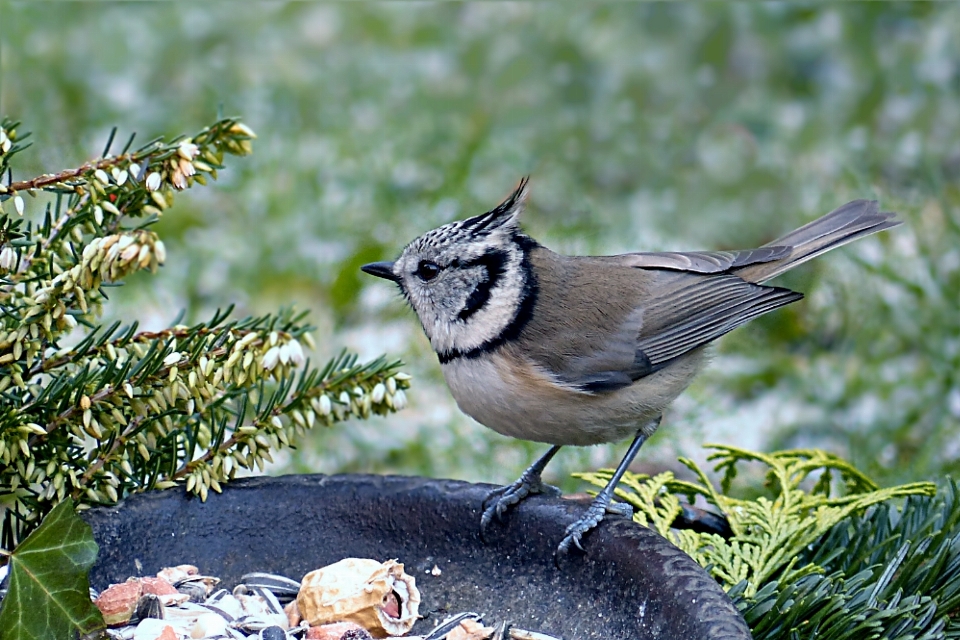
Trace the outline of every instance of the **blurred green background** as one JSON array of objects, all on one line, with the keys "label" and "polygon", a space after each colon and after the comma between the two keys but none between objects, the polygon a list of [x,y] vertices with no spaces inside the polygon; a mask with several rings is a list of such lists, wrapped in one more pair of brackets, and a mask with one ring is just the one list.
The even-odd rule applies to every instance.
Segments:
[{"label": "blurred green background", "polygon": [[[116,294],[109,314],[163,327],[183,308],[190,319],[208,318],[214,308],[237,302],[241,313],[269,311],[291,302],[313,310],[321,359],[347,346],[370,358],[384,352],[403,357],[416,378],[409,409],[395,417],[318,431],[273,471],[412,473],[505,483],[513,479],[542,447],[503,439],[459,414],[442,383],[438,365],[414,318],[389,285],[360,274],[360,263],[394,257],[408,240],[438,224],[488,210],[528,173],[534,193],[524,221],[528,232],[553,249],[571,253],[610,253],[634,250],[755,247],[853,198],[876,198],[906,219],[906,226],[835,252],[779,280],[808,294],[806,300],[750,324],[720,341],[713,364],[667,414],[663,427],[637,462],[637,470],[673,469],[678,453],[702,460],[701,442],[712,441],[757,448],[821,446],[847,457],[885,483],[957,472],[960,436],[960,4],[759,4],[383,3],[32,3],[1,1],[0,10],[0,112],[23,120],[36,145],[22,155],[19,176],[72,167],[99,153],[112,125],[146,139],[196,131],[222,112],[241,116],[259,135],[252,158],[231,160],[219,183],[184,194],[159,225],[171,257],[159,276],[136,278]],[[625,444],[563,452],[549,470],[550,480],[618,461]]]}]

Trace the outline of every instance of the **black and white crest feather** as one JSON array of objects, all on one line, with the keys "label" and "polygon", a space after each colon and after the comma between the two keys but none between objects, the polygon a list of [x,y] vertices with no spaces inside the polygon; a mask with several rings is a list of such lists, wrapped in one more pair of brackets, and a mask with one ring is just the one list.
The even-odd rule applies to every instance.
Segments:
[{"label": "black and white crest feather", "polygon": [[489,229],[493,229],[506,224],[514,223],[524,208],[529,194],[529,177],[522,178],[514,192],[498,206],[489,212],[468,219],[460,223],[462,230],[467,230],[474,234],[481,234]]}]

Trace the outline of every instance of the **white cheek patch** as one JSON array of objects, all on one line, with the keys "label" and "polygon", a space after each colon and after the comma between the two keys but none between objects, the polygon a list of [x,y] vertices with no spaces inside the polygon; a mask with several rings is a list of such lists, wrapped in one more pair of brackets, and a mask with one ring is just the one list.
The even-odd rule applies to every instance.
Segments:
[{"label": "white cheek patch", "polygon": [[521,266],[523,255],[518,247],[511,255],[496,285],[491,288],[489,298],[484,306],[473,314],[465,321],[457,318],[447,321],[437,317],[436,327],[438,331],[431,338],[432,345],[437,352],[469,351],[497,339],[516,317],[524,290],[525,278]]},{"label": "white cheek patch", "polygon": [[[436,252],[412,245],[413,253],[406,253],[397,260],[407,293],[407,299],[420,319],[422,326],[434,349],[439,353],[470,351],[499,338],[516,318],[525,292],[526,278],[523,267],[524,251],[514,238],[514,230],[502,228],[473,242],[459,242]],[[420,261],[426,259],[433,260],[450,270],[436,282],[423,283],[413,273]]]}]

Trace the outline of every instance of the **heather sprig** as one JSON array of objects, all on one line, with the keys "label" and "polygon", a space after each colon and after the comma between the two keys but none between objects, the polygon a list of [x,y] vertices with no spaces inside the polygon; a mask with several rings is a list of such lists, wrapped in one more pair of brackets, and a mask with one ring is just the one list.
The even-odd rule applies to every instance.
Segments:
[{"label": "heather sprig", "polygon": [[292,310],[232,321],[230,309],[216,312],[210,321],[149,332],[140,330],[136,322],[97,325],[107,298],[103,291],[142,269],[154,273],[168,258],[164,243],[150,227],[173,205],[175,193],[216,178],[226,155],[248,155],[252,150],[253,131],[238,120],[226,117],[190,137],[153,141],[132,151],[133,136],[116,155],[111,154],[113,134],[101,157],[74,169],[13,182],[11,160],[27,147],[15,121],[0,121],[0,171],[8,177],[0,186],[0,508],[3,514],[2,545],[9,550],[57,504],[69,497],[82,507],[114,503],[129,493],[181,484],[204,500],[243,469],[262,469],[276,451],[290,445],[297,435],[312,427],[399,410],[405,406],[409,377],[399,371],[400,362],[380,358],[365,364],[344,352],[320,368],[312,367],[305,352],[315,347],[305,313]]}]

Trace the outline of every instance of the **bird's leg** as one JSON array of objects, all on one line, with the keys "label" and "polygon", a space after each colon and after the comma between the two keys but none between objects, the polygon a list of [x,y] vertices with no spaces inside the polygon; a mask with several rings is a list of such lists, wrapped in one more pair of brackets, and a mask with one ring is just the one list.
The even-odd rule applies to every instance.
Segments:
[{"label": "bird's leg", "polygon": [[[482,537],[486,529],[495,517],[499,520],[507,509],[534,494],[560,495],[559,489],[542,482],[541,475],[545,467],[561,448],[558,444],[551,448],[524,471],[518,480],[513,483],[491,491],[485,498],[481,506],[483,510],[481,519],[480,532]],[[492,501],[494,502],[487,506]]]},{"label": "bird's leg", "polygon": [[643,444],[659,425],[662,416],[657,418],[651,428],[640,429],[607,485],[601,490],[592,503],[585,514],[566,529],[565,536],[559,545],[557,552],[558,556],[567,553],[573,545],[583,551],[580,541],[582,536],[600,523],[607,512],[615,513],[629,517],[633,512],[632,507],[625,503],[611,503],[617,485],[637,454]]}]

